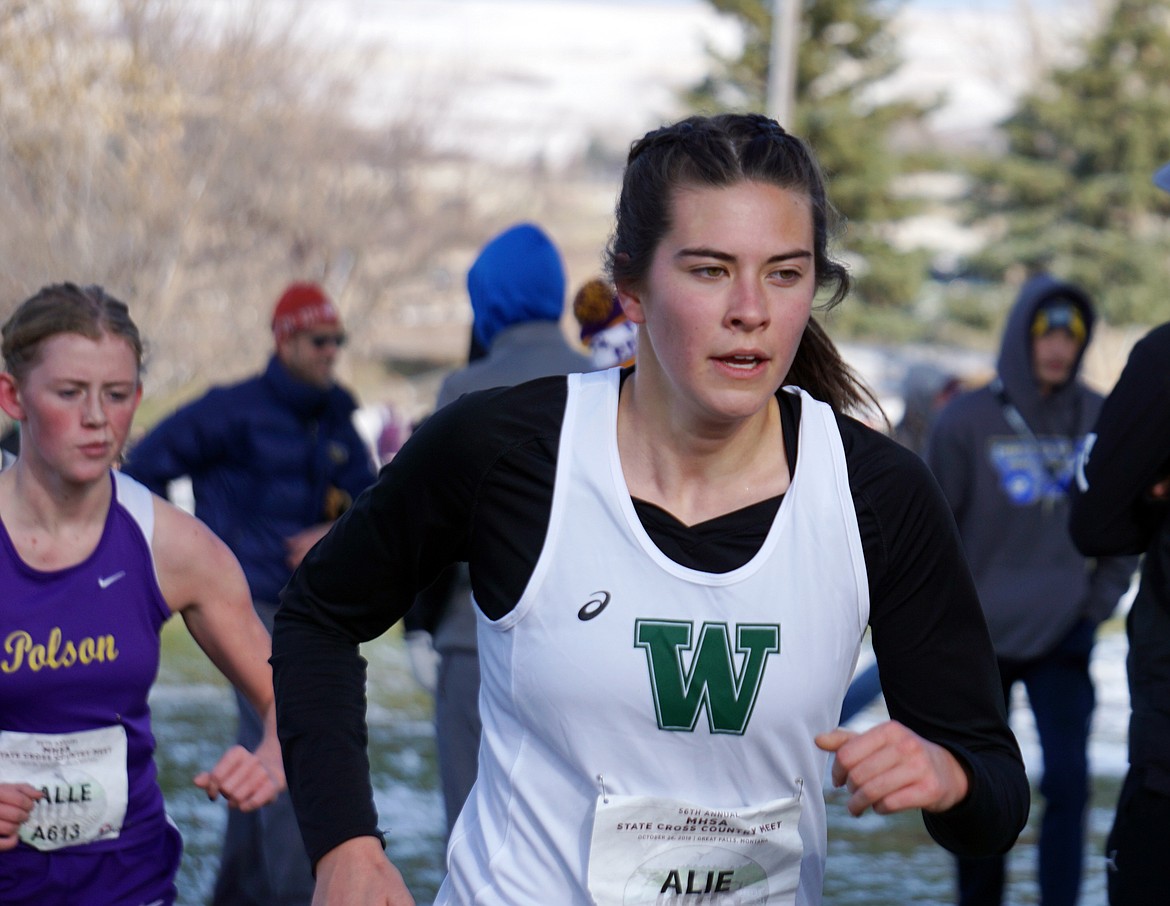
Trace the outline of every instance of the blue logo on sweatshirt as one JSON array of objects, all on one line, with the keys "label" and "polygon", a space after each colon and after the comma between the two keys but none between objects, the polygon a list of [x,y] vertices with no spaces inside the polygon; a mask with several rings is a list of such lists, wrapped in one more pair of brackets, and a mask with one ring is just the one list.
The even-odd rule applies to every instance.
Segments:
[{"label": "blue logo on sweatshirt", "polygon": [[1054,501],[1066,497],[1072,482],[1075,464],[1081,443],[1073,443],[1070,438],[1053,437],[1034,440],[1016,438],[993,439],[989,452],[991,464],[998,474],[1001,488],[1013,503],[1020,506],[1032,505],[1042,501]]}]

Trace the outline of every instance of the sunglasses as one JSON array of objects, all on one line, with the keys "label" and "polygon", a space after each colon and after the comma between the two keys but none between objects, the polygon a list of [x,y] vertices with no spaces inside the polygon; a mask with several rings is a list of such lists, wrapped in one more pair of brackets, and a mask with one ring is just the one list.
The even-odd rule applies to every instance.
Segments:
[{"label": "sunglasses", "polygon": [[347,336],[344,334],[326,334],[324,335],[314,335],[309,338],[314,348],[319,349],[323,349],[328,346],[335,346],[339,348],[343,347],[347,341]]}]

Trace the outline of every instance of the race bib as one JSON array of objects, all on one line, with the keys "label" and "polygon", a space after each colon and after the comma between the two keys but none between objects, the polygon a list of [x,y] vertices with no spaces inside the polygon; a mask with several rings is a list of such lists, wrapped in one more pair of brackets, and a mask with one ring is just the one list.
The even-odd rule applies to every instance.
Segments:
[{"label": "race bib", "polygon": [[798,830],[800,797],[777,800],[760,806],[721,810],[664,798],[603,795],[598,798],[591,842],[588,877],[589,889],[597,906],[665,906],[673,903],[730,906],[793,904],[798,886],[803,848]]},{"label": "race bib", "polygon": [[49,851],[119,837],[128,803],[127,742],[124,727],[114,726],[97,730],[60,734],[47,734],[0,731],[0,776],[7,782],[25,782],[41,790],[43,797],[35,805],[28,819],[21,827],[19,836],[23,842],[41,851]]}]

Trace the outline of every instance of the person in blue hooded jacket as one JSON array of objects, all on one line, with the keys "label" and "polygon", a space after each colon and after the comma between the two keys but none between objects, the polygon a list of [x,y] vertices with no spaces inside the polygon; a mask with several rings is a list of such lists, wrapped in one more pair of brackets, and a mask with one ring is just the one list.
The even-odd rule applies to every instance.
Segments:
[{"label": "person in blue hooded jacket", "polygon": [[[257,613],[271,634],[279,593],[304,555],[375,476],[372,458],[353,423],[354,397],[333,376],[345,335],[335,304],[316,283],[292,283],[278,300],[272,319],[275,349],[264,372],[233,385],[216,387],[160,422],[131,449],[123,470],[164,498],[170,482],[186,475],[191,479],[197,516],[226,543],[243,566]],[[314,882],[287,794],[272,804],[252,813],[229,817],[213,903],[219,906],[309,906]],[[253,708],[237,694],[240,719],[239,742],[251,751],[259,740],[262,726]]]},{"label": "person in blue hooded jacket", "polygon": [[[959,395],[940,412],[928,440],[926,458],[954,513],[995,647],[1007,704],[1017,681],[1025,685],[1044,758],[1039,788],[1045,802],[1038,843],[1041,906],[1074,906],[1082,877],[1085,820],[1090,786],[1087,746],[1095,695],[1089,669],[1096,626],[1111,614],[1130,581],[1137,562],[1131,557],[1087,559],[1075,548],[1067,530],[1070,490],[1076,457],[1100,409],[1103,398],[1082,384],[1077,375],[1096,319],[1091,299],[1079,286],[1039,273],[1024,284],[1005,325],[995,378],[990,385]],[[960,906],[999,906],[1004,892],[1005,858],[959,859],[958,881]]]},{"label": "person in blue hooded jacket", "polygon": [[[467,392],[511,385],[542,377],[592,371],[592,360],[569,344],[559,324],[565,305],[566,279],[560,254],[551,239],[535,224],[523,223],[506,228],[484,246],[467,274],[467,286],[473,314],[473,347],[485,351],[445,378],[436,400],[438,410]],[[405,621],[406,637],[416,678],[435,698],[436,743],[448,834],[452,828],[476,778],[481,725],[478,708],[479,676],[475,613],[466,565],[448,568],[418,599]]]}]

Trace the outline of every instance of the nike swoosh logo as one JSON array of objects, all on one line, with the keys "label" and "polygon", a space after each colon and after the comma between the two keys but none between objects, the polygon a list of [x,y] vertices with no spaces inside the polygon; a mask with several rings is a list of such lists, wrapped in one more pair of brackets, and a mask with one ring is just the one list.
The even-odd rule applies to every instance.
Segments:
[{"label": "nike swoosh logo", "polygon": [[121,579],[126,575],[125,571],[120,571],[109,576],[98,578],[98,584],[100,589],[105,589]]}]

